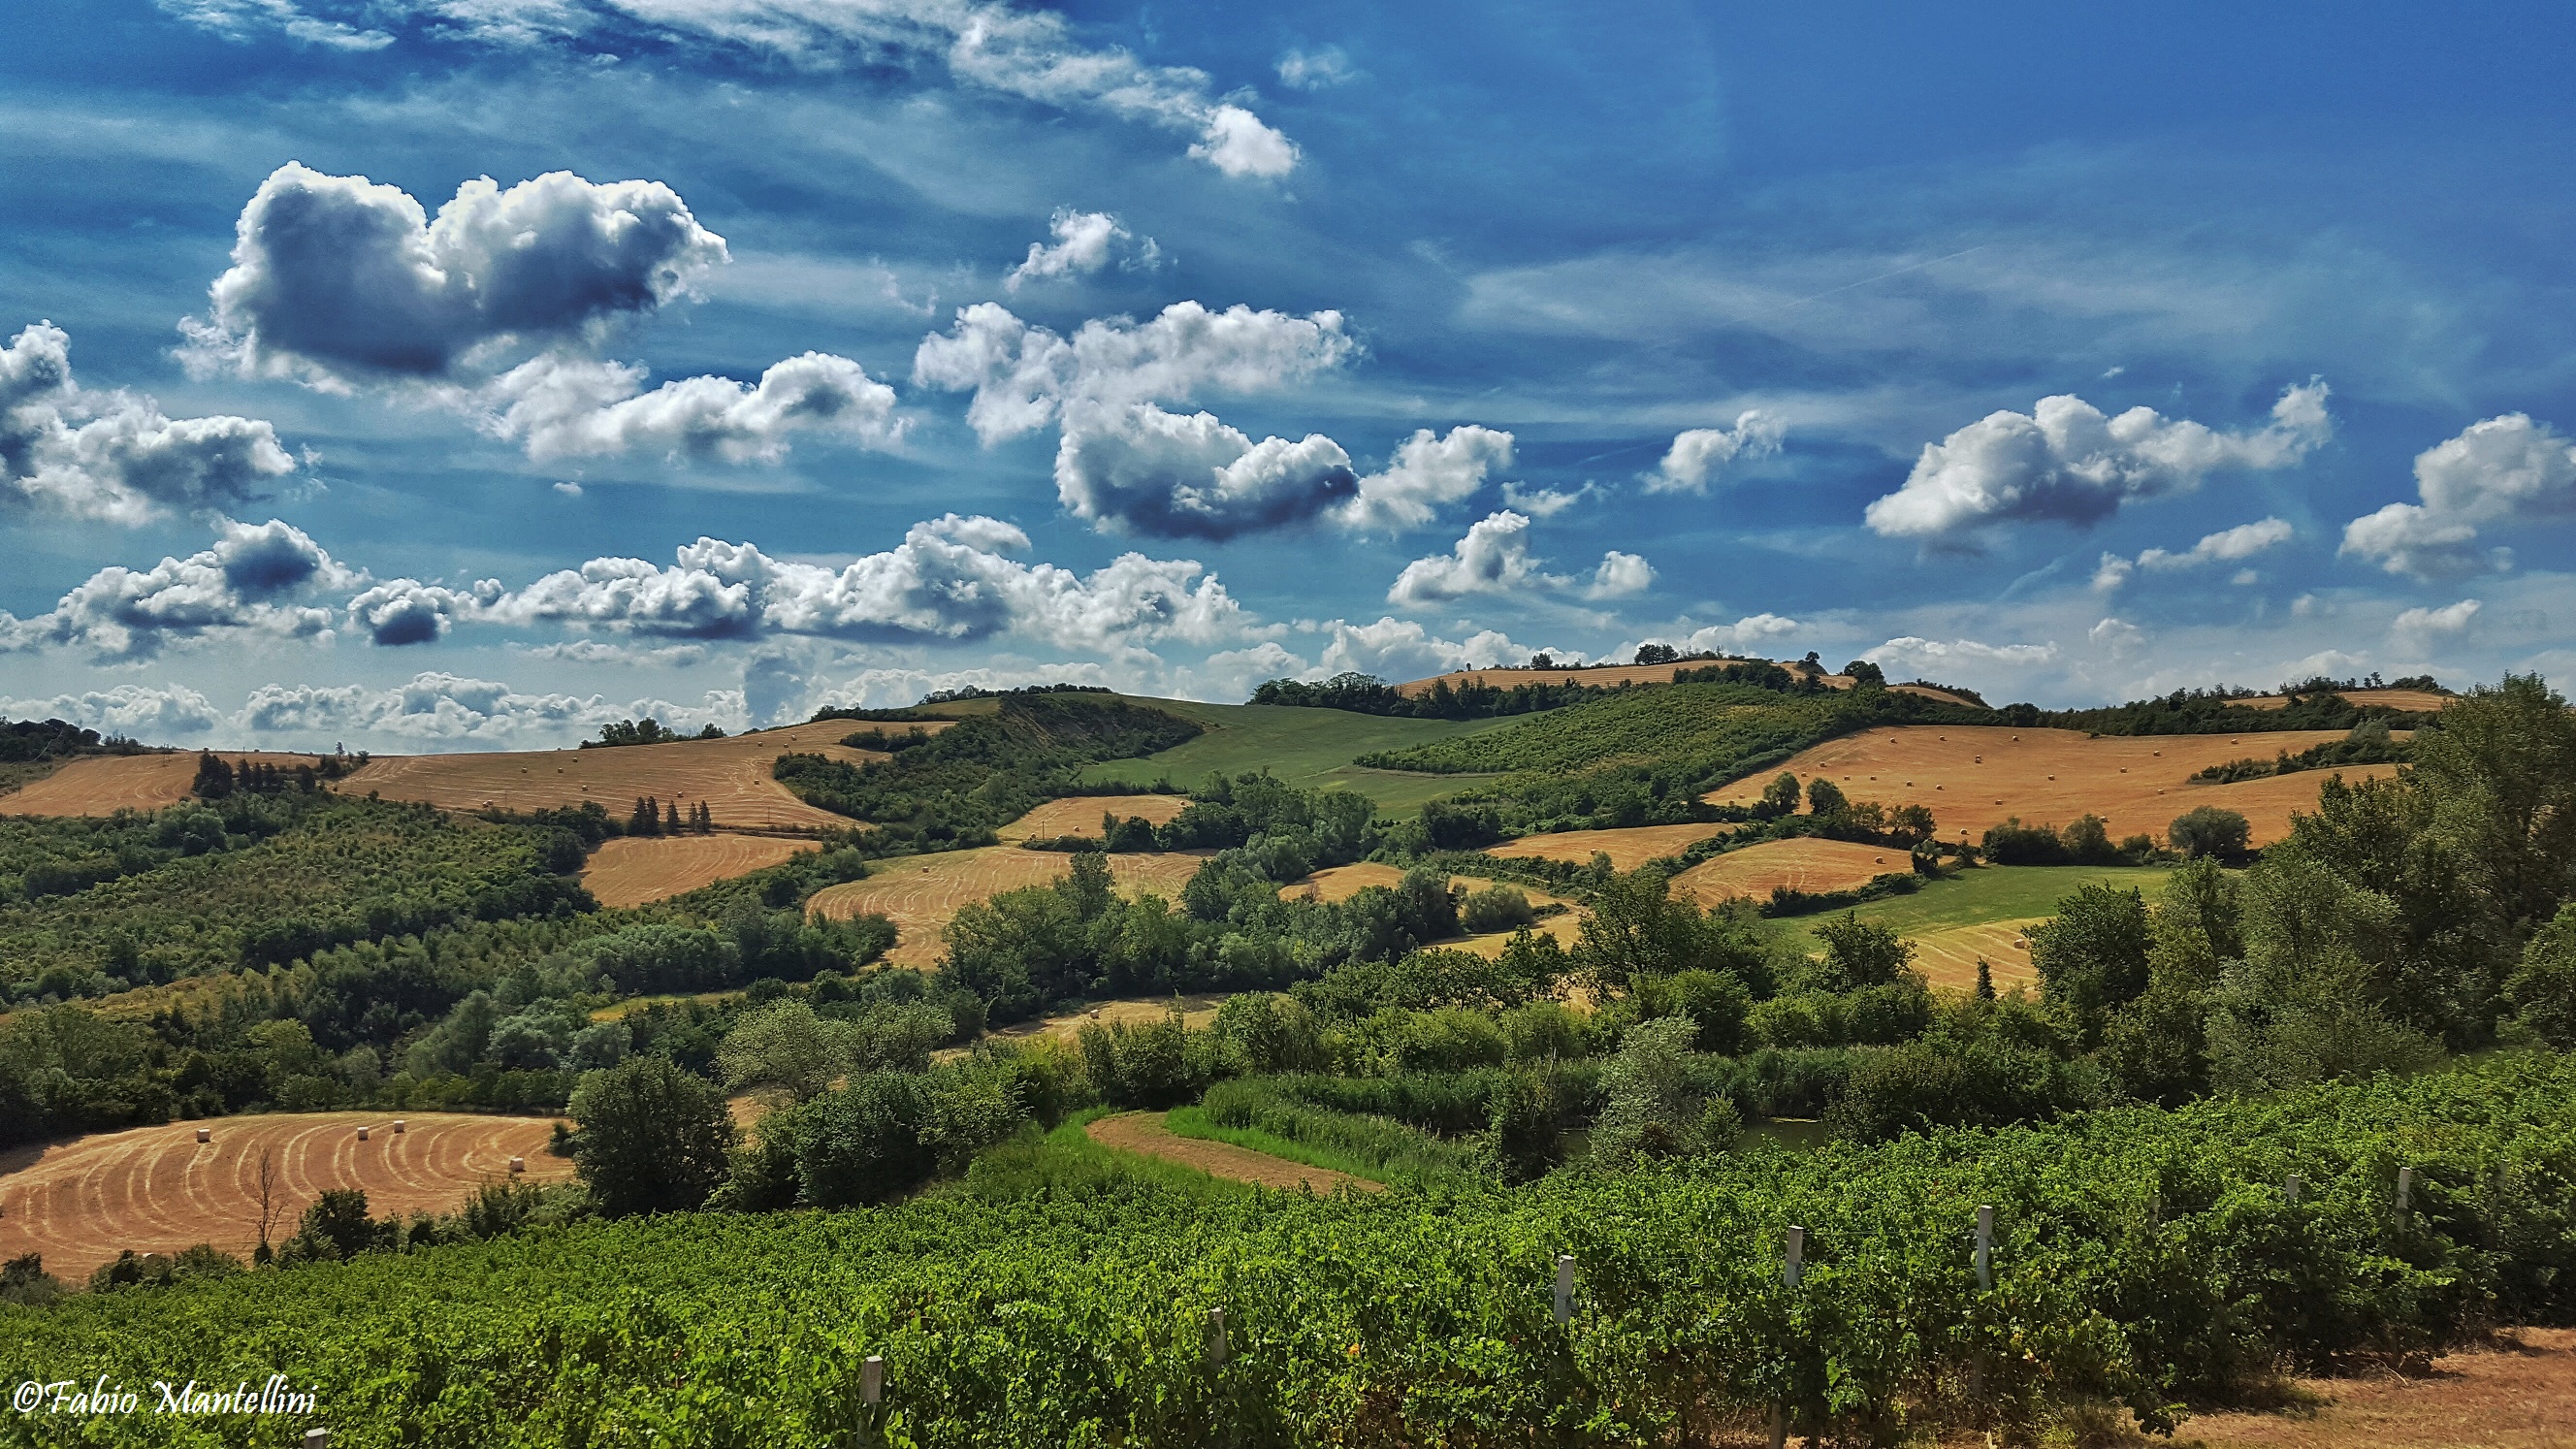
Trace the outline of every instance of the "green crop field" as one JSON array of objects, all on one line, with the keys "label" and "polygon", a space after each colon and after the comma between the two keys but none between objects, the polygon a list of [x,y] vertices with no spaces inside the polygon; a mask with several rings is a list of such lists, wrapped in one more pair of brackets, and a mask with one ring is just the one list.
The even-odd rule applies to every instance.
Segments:
[{"label": "green crop field", "polygon": [[1220,705],[1178,700],[1142,700],[1203,725],[1206,735],[1146,758],[1107,762],[1084,771],[1085,782],[1149,783],[1163,778],[1193,788],[1212,774],[1264,771],[1301,788],[1349,788],[1367,796],[1389,813],[1408,814],[1426,801],[1470,788],[1488,777],[1473,775],[1435,775],[1362,768],[1351,763],[1360,755],[1488,732],[1515,723],[1510,719],[1451,721],[1372,716],[1336,710],[1264,705]]},{"label": "green crop field", "polygon": [[[2058,901],[2090,883],[2139,888],[2151,901],[2169,870],[2165,867],[2098,867],[1984,866],[1958,872],[1950,878],[1929,882],[1918,893],[1870,902],[1856,908],[1858,915],[1907,937],[1952,928],[2054,915]],[[1797,921],[1801,949],[1821,950],[1811,931],[1839,913],[1823,913]]]}]

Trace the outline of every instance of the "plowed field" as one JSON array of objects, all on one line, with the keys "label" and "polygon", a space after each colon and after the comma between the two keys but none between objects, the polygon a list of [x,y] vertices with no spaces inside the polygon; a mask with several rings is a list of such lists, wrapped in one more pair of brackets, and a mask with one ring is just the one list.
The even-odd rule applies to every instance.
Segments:
[{"label": "plowed field", "polygon": [[[279,1172],[277,1199],[283,1210],[273,1241],[292,1234],[303,1210],[326,1188],[364,1189],[372,1215],[452,1212],[480,1181],[507,1177],[511,1157],[524,1157],[528,1178],[545,1181],[571,1176],[572,1163],[546,1153],[553,1119],[430,1113],[337,1112],[232,1117],[131,1129],[55,1145],[0,1178],[0,1259],[38,1251],[49,1273],[76,1284],[123,1249],[167,1253],[203,1242],[246,1257],[258,1238],[257,1174],[260,1150],[268,1147]],[[390,1130],[396,1114],[407,1118],[405,1133]],[[212,1130],[211,1143],[196,1142],[199,1126]],[[359,1126],[372,1129],[369,1142],[356,1139]]]},{"label": "plowed field", "polygon": [[1487,853],[1497,856],[1535,858],[1584,863],[1596,852],[1608,854],[1615,868],[1628,871],[1649,860],[1677,855],[1698,840],[1727,832],[1731,827],[1717,824],[1684,824],[1603,830],[1575,831],[1533,835],[1489,847]]},{"label": "plowed field", "polygon": [[[82,757],[70,760],[43,778],[0,798],[0,814],[35,816],[105,816],[119,809],[155,810],[188,800],[199,760],[195,751],[163,754]],[[273,753],[219,752],[235,766],[258,760],[288,768],[313,764],[315,756]]]},{"label": "plowed field", "polygon": [[[1320,870],[1296,882],[1281,886],[1278,893],[1284,900],[1304,896],[1332,903],[1346,900],[1369,886],[1393,887],[1399,884],[1405,872],[1402,868],[1378,862],[1362,862]],[[1573,904],[1569,899],[1516,882],[1499,882],[1518,890],[1534,905],[1556,903]],[[1482,877],[1455,875],[1451,877],[1453,887],[1471,891],[1489,888],[1498,882]]]},{"label": "plowed field", "polygon": [[1047,802],[997,832],[1004,842],[1072,835],[1099,836],[1104,812],[1122,818],[1142,818],[1155,825],[1169,823],[1190,803],[1184,796],[1142,794],[1132,795],[1067,797]]},{"label": "plowed field", "polygon": [[[713,740],[578,750],[378,757],[334,787],[346,793],[423,802],[454,810],[562,808],[595,801],[615,816],[627,814],[640,796],[678,804],[683,812],[698,802],[710,805],[718,829],[845,829],[851,821],[800,801],[772,777],[772,765],[781,753],[816,753],[856,763],[885,758],[884,754],[843,746],[838,741],[868,726],[848,721],[825,721]],[[932,721],[921,726],[935,733],[946,724]]]},{"label": "plowed field", "polygon": [[[810,899],[809,909],[835,920],[873,913],[886,915],[898,929],[897,943],[884,959],[895,966],[926,967],[935,964],[946,950],[942,931],[959,907],[1003,891],[1051,882],[1069,871],[1073,857],[1066,853],[999,846],[880,861],[868,879],[825,888]],[[1126,893],[1149,891],[1173,898],[1206,857],[1202,853],[1124,854],[1107,856],[1114,882]]]},{"label": "plowed field", "polygon": [[648,837],[631,836],[608,839],[591,856],[580,880],[605,907],[630,907],[665,898],[780,863],[802,851],[814,848],[810,842],[786,837],[722,833],[704,836]]},{"label": "plowed field", "polygon": [[1910,856],[1903,850],[1828,840],[1798,839],[1767,842],[1714,857],[1672,878],[1673,890],[1709,906],[1732,897],[1769,898],[1775,887],[1814,893],[1856,889],[1878,875],[1911,870]]},{"label": "plowed field", "polygon": [[[2146,832],[2161,842],[2172,819],[2193,808],[2208,804],[2244,813],[2258,845],[2284,837],[2292,811],[2313,811],[2319,786],[2331,772],[2307,772],[2220,785],[2190,783],[2189,776],[2205,767],[2247,757],[2266,759],[2344,737],[2339,731],[2294,731],[2231,736],[2088,737],[2077,731],[1999,727],[1913,726],[1871,731],[1813,747],[1780,766],[1804,780],[1824,774],[1855,800],[1928,806],[1944,839],[1975,839],[2008,817],[2061,826],[2088,812],[2104,818],[2113,837]],[[1767,770],[1703,797],[1711,802],[1751,804],[1778,770]],[[2380,765],[2342,770],[2347,780],[2392,775],[2394,766]]]}]

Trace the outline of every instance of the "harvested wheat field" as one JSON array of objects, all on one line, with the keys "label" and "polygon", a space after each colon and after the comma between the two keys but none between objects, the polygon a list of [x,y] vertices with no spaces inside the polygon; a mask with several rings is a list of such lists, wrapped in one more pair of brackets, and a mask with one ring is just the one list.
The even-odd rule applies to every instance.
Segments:
[{"label": "harvested wheat field", "polygon": [[1679,855],[1696,841],[1728,832],[1730,826],[1704,823],[1565,832],[1532,835],[1488,847],[1486,853],[1500,857],[1536,858],[1586,864],[1595,853],[1608,854],[1615,869],[1630,870],[1652,859]]},{"label": "harvested wheat field", "polygon": [[[1167,1019],[1177,1007],[1186,1026],[1203,1029],[1213,1021],[1226,996],[1213,994],[1191,994],[1151,998],[1125,998],[1096,1002],[1083,1009],[990,1030],[987,1036],[999,1040],[1025,1040],[1042,1037],[1065,1041],[1074,1040],[1083,1026],[1090,1024],[1135,1026]],[[965,1056],[966,1048],[953,1048],[949,1053]]]},{"label": "harvested wheat field", "polygon": [[378,757],[334,786],[344,793],[423,802],[454,810],[563,808],[595,801],[613,815],[624,816],[640,796],[678,804],[683,811],[698,802],[710,805],[718,829],[840,829],[851,821],[801,801],[772,778],[772,766],[780,753],[816,753],[856,763],[886,758],[885,754],[843,746],[839,741],[865,726],[848,721],[824,721],[720,739],[576,750]]},{"label": "harvested wheat field", "polygon": [[811,842],[787,837],[722,833],[704,836],[620,837],[607,840],[592,854],[579,880],[606,907],[630,907],[678,895],[712,883],[782,863],[797,853],[814,848]]},{"label": "harvested wheat field", "polygon": [[2193,1416],[2184,1422],[2174,1444],[2200,1443],[2208,1449],[2559,1449],[2576,1444],[2576,1329],[2519,1329],[2494,1346],[2443,1355],[2424,1373],[2296,1381],[2296,1387],[2320,1402],[2296,1413],[2228,1413]]},{"label": "harvested wheat field", "polygon": [[1089,1137],[1103,1146],[1182,1164],[1218,1176],[1285,1191],[1308,1189],[1323,1195],[1345,1186],[1361,1191],[1381,1191],[1381,1184],[1330,1169],[1310,1166],[1221,1142],[1177,1136],[1165,1128],[1162,1113],[1122,1113],[1094,1121],[1084,1129]]},{"label": "harvested wheat field", "polygon": [[[1540,918],[1529,927],[1535,934],[1554,938],[1563,948],[1572,949],[1578,940],[1582,923],[1589,914],[1578,908],[1567,912]],[[1517,932],[1501,931],[1436,943],[1442,948],[1462,950],[1491,960],[1498,958]]]},{"label": "harvested wheat field", "polygon": [[1103,814],[1115,814],[1119,819],[1140,818],[1159,826],[1176,818],[1189,803],[1187,797],[1155,794],[1065,797],[1047,802],[996,832],[1005,843],[1073,835],[1097,837],[1101,832]]},{"label": "harvested wheat field", "polygon": [[1917,950],[1913,964],[1935,988],[1973,989],[1978,959],[1988,962],[1991,981],[1999,992],[2017,985],[2038,986],[2038,976],[2032,964],[2027,930],[2048,917],[2038,917],[1942,928],[1908,936]]},{"label": "harvested wheat field", "polygon": [[1796,839],[1767,842],[1719,855],[1672,878],[1673,890],[1708,906],[1733,897],[1768,899],[1776,887],[1815,893],[1856,889],[1881,874],[1911,870],[1911,856],[1903,850],[1818,839]]},{"label": "harvested wheat field", "polygon": [[[0,815],[49,816],[106,816],[120,809],[155,810],[189,800],[199,758],[196,752],[82,757],[69,760],[48,775],[0,798]],[[236,766],[258,761],[286,768],[316,763],[313,755],[226,751],[217,753]]]},{"label": "harvested wheat field", "polygon": [[[335,1112],[228,1117],[132,1129],[55,1144],[0,1177],[0,1259],[41,1252],[48,1272],[75,1283],[125,1249],[167,1253],[203,1242],[246,1257],[258,1239],[258,1164],[264,1147],[277,1167],[275,1240],[291,1235],[304,1208],[330,1187],[365,1190],[371,1215],[451,1212],[483,1180],[506,1178],[512,1157],[524,1158],[528,1179],[567,1179],[573,1164],[546,1152],[554,1119],[443,1113]],[[404,1133],[390,1127],[397,1116],[407,1119]],[[200,1127],[211,1133],[211,1143],[196,1141]]]},{"label": "harvested wheat field", "polygon": [[[2437,691],[2413,689],[2364,689],[2338,692],[2343,699],[2357,707],[2381,707],[2411,713],[2439,712],[2454,697]],[[2279,710],[2287,707],[2288,698],[2279,694],[2244,698],[2232,702],[2242,707],[2263,710]]]},{"label": "harvested wheat field", "polygon": [[[1007,890],[1048,883],[1070,871],[1072,854],[998,846],[887,860],[874,864],[870,878],[826,888],[810,898],[809,910],[835,920],[873,913],[886,915],[898,929],[897,943],[884,960],[895,966],[928,967],[945,954],[944,927],[960,907]],[[1206,858],[1206,852],[1110,854],[1106,857],[1114,882],[1129,894],[1148,891],[1174,897]]]},{"label": "harvested wheat field", "polygon": [[[2145,832],[2161,842],[2172,819],[2206,804],[2240,812],[2248,818],[2256,845],[2286,836],[2292,811],[2313,811],[2319,786],[2332,772],[2316,771],[2223,784],[2192,784],[2188,777],[2202,768],[2248,757],[2266,759],[2344,737],[2341,731],[2290,731],[2228,736],[2089,737],[2078,731],[2000,727],[1909,726],[1877,729],[1810,748],[1779,767],[1804,779],[1824,774],[1854,799],[1894,806],[1921,803],[1933,812],[1942,838],[1974,840],[2009,817],[2062,826],[2088,812],[2104,818],[2113,837]],[[1702,797],[1712,803],[1751,804],[1778,770],[1766,770]],[[2347,780],[2393,775],[2393,765],[2345,768]]]},{"label": "harvested wheat field", "polygon": [[[1317,871],[1299,880],[1279,887],[1278,893],[1282,899],[1307,898],[1330,902],[1343,902],[1369,886],[1396,887],[1405,873],[1404,868],[1377,862],[1361,862]],[[1454,889],[1481,890],[1500,884],[1521,892],[1533,905],[1574,904],[1569,899],[1517,882],[1501,882],[1478,876],[1454,875],[1449,878]]]}]

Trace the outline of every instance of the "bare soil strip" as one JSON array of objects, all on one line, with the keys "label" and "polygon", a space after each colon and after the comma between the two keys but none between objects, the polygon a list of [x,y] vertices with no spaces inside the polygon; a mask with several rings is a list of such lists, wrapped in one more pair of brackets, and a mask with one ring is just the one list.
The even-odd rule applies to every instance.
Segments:
[{"label": "bare soil strip", "polygon": [[666,898],[782,863],[797,853],[815,848],[811,842],[785,837],[721,833],[707,836],[621,837],[607,840],[591,856],[580,881],[606,907],[631,907]]},{"label": "bare soil strip", "polygon": [[[96,1134],[48,1146],[30,1163],[14,1156],[0,1182],[0,1260],[41,1252],[48,1272],[76,1284],[123,1249],[170,1254],[203,1241],[245,1257],[258,1240],[257,1174],[260,1151],[267,1147],[279,1172],[280,1239],[293,1233],[302,1212],[326,1188],[364,1189],[372,1215],[452,1212],[482,1181],[505,1179],[512,1157],[524,1158],[527,1178],[543,1181],[570,1177],[573,1164],[546,1151],[554,1119],[443,1113],[333,1112],[226,1117]],[[406,1119],[405,1133],[390,1130],[396,1117]],[[212,1135],[208,1144],[195,1140],[201,1126]],[[360,1126],[371,1129],[368,1142],[356,1139]]]},{"label": "bare soil strip", "polygon": [[[2009,817],[2062,826],[2087,813],[2103,816],[2113,838],[2140,832],[2162,839],[2173,818],[2202,805],[2243,812],[2258,846],[2284,837],[2293,811],[2314,811],[2319,786],[2335,771],[2311,771],[2224,784],[2194,783],[2189,777],[2205,767],[2245,758],[2264,759],[2345,737],[2341,731],[2299,731],[2207,736],[2089,737],[2079,731],[2001,727],[1909,726],[1874,729],[1805,750],[1776,770],[1766,770],[1702,797],[1713,803],[1752,804],[1769,780],[1785,769],[1803,781],[1822,774],[1854,799],[1889,805],[1921,804],[1933,811],[1941,839],[1974,841]],[[2347,781],[2389,776],[2395,767],[2380,765],[2340,770]]]},{"label": "bare soil strip", "polygon": [[2493,1348],[2454,1353],[2435,1360],[2427,1374],[2299,1381],[2299,1387],[2326,1400],[2311,1414],[2214,1414],[2187,1419],[2172,1442],[2179,1446],[2198,1441],[2209,1449],[2563,1449],[2576,1443],[2576,1329],[2525,1329]]},{"label": "bare soil strip", "polygon": [[1175,1136],[1163,1127],[1163,1113],[1125,1113],[1096,1120],[1084,1129],[1094,1141],[1111,1148],[1176,1162],[1219,1176],[1291,1192],[1303,1187],[1324,1195],[1344,1185],[1363,1192],[1383,1191],[1382,1184],[1333,1170],[1293,1162],[1220,1142]]}]

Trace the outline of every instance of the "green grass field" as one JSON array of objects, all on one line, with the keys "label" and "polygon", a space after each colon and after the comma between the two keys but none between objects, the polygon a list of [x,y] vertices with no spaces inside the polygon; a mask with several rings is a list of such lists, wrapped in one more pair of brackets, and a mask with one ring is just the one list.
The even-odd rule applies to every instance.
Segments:
[{"label": "green grass field", "polygon": [[1491,777],[1478,775],[1434,775],[1366,769],[1350,764],[1361,753],[1407,747],[1500,728],[1515,722],[1509,718],[1464,721],[1418,720],[1291,706],[1222,705],[1173,700],[1142,700],[1203,725],[1206,735],[1146,758],[1106,762],[1084,771],[1085,781],[1143,784],[1166,778],[1185,787],[1195,787],[1216,771],[1237,774],[1266,769],[1281,780],[1306,788],[1349,788],[1366,795],[1389,814],[1416,812],[1425,801],[1465,790]]},{"label": "green grass field", "polygon": [[[1856,908],[1860,916],[1909,937],[1945,929],[2054,915],[2058,901],[2090,883],[2139,888],[2152,901],[2168,870],[2164,867],[2087,867],[1983,866],[1925,885],[1918,893],[1871,902]],[[1835,917],[1838,912],[1796,918],[1789,923],[1800,946],[1811,952],[1821,950],[1812,929]]]}]

